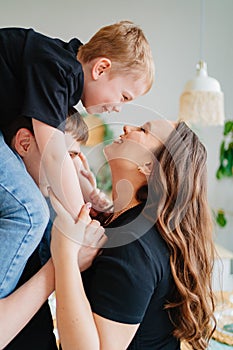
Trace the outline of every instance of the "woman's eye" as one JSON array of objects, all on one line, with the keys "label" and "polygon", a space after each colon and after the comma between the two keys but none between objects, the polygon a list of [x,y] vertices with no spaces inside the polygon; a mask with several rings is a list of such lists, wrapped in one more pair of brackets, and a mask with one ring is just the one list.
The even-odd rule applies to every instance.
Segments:
[{"label": "woman's eye", "polygon": [[129,99],[127,96],[123,95],[123,99],[124,101],[128,101]]},{"label": "woman's eye", "polygon": [[143,127],[139,127],[141,128],[139,129],[145,133],[146,131]]}]

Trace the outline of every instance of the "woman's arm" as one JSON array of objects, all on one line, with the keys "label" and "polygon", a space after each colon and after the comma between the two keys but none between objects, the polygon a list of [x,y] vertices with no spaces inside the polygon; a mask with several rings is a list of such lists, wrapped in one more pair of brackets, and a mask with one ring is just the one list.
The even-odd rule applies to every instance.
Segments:
[{"label": "woman's arm", "polygon": [[0,300],[0,349],[3,349],[23,328],[48,298],[54,289],[54,269],[51,258],[32,278],[10,295]]},{"label": "woman's arm", "polygon": [[85,237],[85,232],[92,231],[92,233],[98,235],[99,228],[93,220],[89,225],[87,219],[89,212],[83,207],[78,218],[78,222],[75,225],[71,220],[67,219],[67,214],[58,202],[53,197],[52,203],[58,215],[58,221],[54,223],[52,237],[52,242],[51,246],[55,269],[56,283],[55,287],[57,304],[57,321],[59,334],[63,350],[76,350],[77,348],[81,350],[121,350],[126,349],[140,324],[131,325],[114,322],[97,315],[93,314],[84,290],[80,271],[77,265],[77,255],[80,249],[80,245],[69,239],[61,233],[68,229],[74,237],[75,232],[79,235]]},{"label": "woman's arm", "polygon": [[42,163],[48,182],[56,196],[57,196],[67,211],[72,215],[75,220],[84,202],[78,179],[74,165],[68,153],[65,141],[64,134],[59,130],[37,120],[33,119],[33,125],[36,141],[42,156]]},{"label": "woman's arm", "polygon": [[[0,300],[0,349],[6,346],[23,328],[36,313],[54,290],[55,285],[54,278],[54,267],[51,258],[34,276],[9,296]],[[104,243],[105,239],[103,235],[103,231],[99,230],[99,235],[94,235],[91,231],[85,238],[85,245],[81,247],[78,259],[78,264],[81,272],[90,266],[93,259],[98,254],[100,245]]]}]

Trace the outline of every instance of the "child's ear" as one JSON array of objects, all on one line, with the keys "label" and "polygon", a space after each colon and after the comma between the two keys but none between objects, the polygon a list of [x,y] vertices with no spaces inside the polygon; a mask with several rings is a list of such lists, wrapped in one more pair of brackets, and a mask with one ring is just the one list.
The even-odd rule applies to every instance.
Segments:
[{"label": "child's ear", "polygon": [[92,78],[95,80],[97,80],[103,73],[108,72],[111,68],[111,60],[107,58],[101,57],[103,58],[99,58],[95,63],[92,68]]},{"label": "child's ear", "polygon": [[29,130],[25,128],[22,128],[18,130],[14,138],[14,148],[21,157],[23,157],[28,154],[30,147],[32,143],[32,140],[34,137],[30,130]]}]

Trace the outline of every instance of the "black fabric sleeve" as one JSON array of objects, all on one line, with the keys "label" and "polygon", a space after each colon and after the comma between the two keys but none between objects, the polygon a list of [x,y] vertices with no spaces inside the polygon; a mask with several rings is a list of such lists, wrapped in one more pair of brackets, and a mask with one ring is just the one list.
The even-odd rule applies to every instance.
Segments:
[{"label": "black fabric sleeve", "polygon": [[122,323],[132,324],[136,324],[141,322],[157,283],[157,279],[152,262],[146,254],[139,241],[134,241],[133,243],[116,248],[106,249],[102,255],[96,258],[91,271],[91,275],[86,275],[88,287],[86,291],[93,312],[105,318]]},{"label": "black fabric sleeve", "polygon": [[24,70],[23,75],[25,90],[23,105],[22,110],[22,115],[34,118],[54,127],[59,127],[66,117],[68,112],[68,79],[73,77],[67,77],[63,68],[55,61],[46,58],[46,60],[27,65]]}]

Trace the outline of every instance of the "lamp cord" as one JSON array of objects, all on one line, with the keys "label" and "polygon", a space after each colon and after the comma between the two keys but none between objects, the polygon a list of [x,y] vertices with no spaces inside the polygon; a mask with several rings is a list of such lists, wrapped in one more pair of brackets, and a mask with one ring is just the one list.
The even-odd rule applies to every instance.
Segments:
[{"label": "lamp cord", "polygon": [[200,5],[200,60],[203,61],[204,61],[204,41],[205,23],[205,0],[200,0],[201,4]]}]

